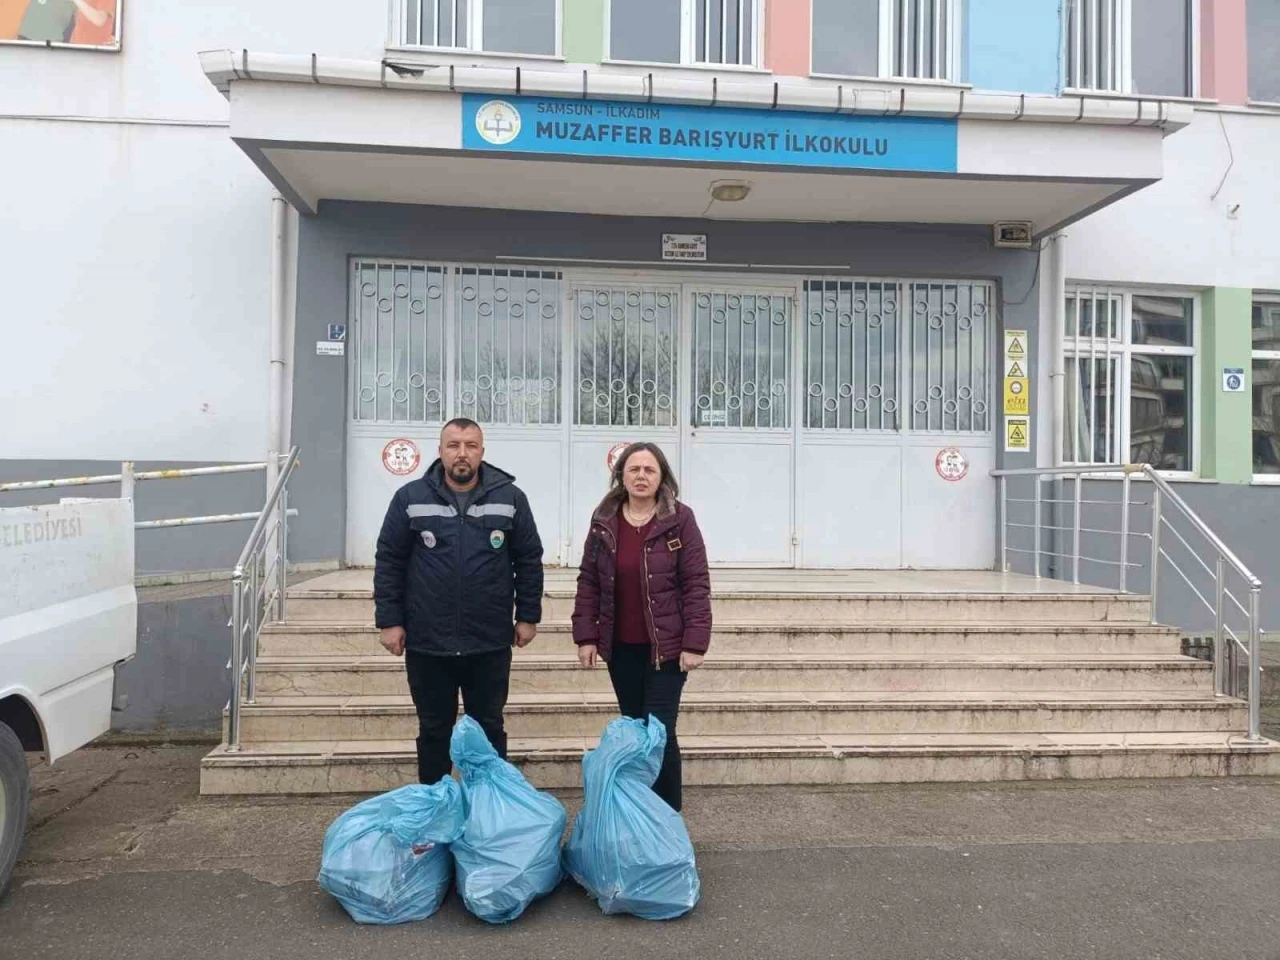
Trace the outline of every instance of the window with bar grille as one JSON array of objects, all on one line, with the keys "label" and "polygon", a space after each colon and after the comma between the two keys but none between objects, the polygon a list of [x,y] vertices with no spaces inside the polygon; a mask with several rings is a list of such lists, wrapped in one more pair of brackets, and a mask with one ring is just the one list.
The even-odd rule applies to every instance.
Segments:
[{"label": "window with bar grille", "polygon": [[953,80],[957,74],[958,47],[957,38],[961,20],[961,0],[813,0],[812,69],[814,73],[844,76],[894,77],[933,80]]},{"label": "window with bar grille", "polygon": [[581,426],[621,426],[674,427],[676,420],[679,290],[661,285],[582,285],[571,291],[574,316],[574,343],[578,375],[574,423]]},{"label": "window with bar grille", "polygon": [[1066,299],[1064,460],[1074,464],[1147,463],[1160,470],[1184,472],[1193,471],[1193,385],[1197,373],[1195,339],[1196,298],[1080,286],[1069,290]]},{"label": "window with bar grille", "polygon": [[1134,0],[1068,0],[1064,6],[1065,86],[1071,89],[1188,97],[1195,95],[1195,36],[1198,0],[1162,0],[1158,3],[1142,2],[1135,6]]},{"label": "window with bar grille", "polygon": [[763,0],[611,0],[609,7],[610,59],[667,63],[700,63],[733,66],[756,66],[760,47]]},{"label": "window with bar grille", "polygon": [[693,61],[703,63],[749,65],[754,63],[755,0],[694,0],[694,44]]},{"label": "window with bar grille", "polygon": [[400,5],[399,18],[402,45],[479,50],[497,53],[556,55],[559,49],[559,0],[394,0]]},{"label": "window with bar grille", "polygon": [[439,424],[454,416],[466,416],[484,424],[548,425],[562,422],[561,276],[557,271],[481,266],[454,266],[414,262],[357,260],[352,263],[349,341],[353,420],[394,424]]},{"label": "window with bar grille", "polygon": [[953,0],[894,0],[892,7],[891,75],[896,77],[943,80],[950,78],[951,39],[954,8]]},{"label": "window with bar grille", "polygon": [[841,431],[965,433],[990,433],[991,352],[996,323],[994,287],[980,281],[868,280],[806,280],[803,305],[805,321],[802,366],[804,372],[805,426],[810,430]]}]

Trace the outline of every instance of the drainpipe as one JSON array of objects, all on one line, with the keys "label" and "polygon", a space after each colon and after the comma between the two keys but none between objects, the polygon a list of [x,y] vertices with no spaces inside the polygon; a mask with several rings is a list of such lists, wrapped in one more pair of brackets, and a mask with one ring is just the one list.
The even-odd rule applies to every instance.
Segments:
[{"label": "drainpipe", "polygon": [[272,198],[269,337],[269,384],[268,449],[266,479],[268,493],[273,489],[278,475],[280,458],[284,452],[284,402],[286,379],[285,279],[287,270],[285,237],[287,221],[287,204],[282,196],[277,195]]},{"label": "drainpipe", "polygon": [[1062,466],[1064,462],[1065,410],[1065,368],[1064,349],[1066,316],[1065,297],[1066,273],[1066,233],[1056,233],[1050,240],[1049,275],[1048,279],[1049,313],[1050,388],[1051,394],[1051,428],[1050,441],[1053,453],[1052,466]]}]

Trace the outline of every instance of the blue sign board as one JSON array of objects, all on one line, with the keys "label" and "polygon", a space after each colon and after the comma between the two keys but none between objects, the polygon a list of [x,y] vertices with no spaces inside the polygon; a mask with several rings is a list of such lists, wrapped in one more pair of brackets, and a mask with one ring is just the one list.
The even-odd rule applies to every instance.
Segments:
[{"label": "blue sign board", "polygon": [[852,169],[953,173],[957,168],[957,123],[952,119],[845,115],[775,110],[524,97],[498,97],[467,93],[463,98],[463,148],[493,152]]}]

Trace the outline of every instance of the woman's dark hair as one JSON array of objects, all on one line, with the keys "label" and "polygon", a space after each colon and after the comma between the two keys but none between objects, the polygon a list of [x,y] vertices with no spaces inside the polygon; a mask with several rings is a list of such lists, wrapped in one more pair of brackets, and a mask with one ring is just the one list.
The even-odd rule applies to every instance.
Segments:
[{"label": "woman's dark hair", "polygon": [[679,495],[679,485],[664,453],[656,444],[648,442],[636,442],[627,447],[618,458],[611,473],[610,488],[601,504],[602,509],[617,510],[628,497],[623,481],[625,467],[631,457],[638,452],[646,451],[653,455],[657,462],[660,472],[660,482],[658,496],[660,506],[665,494],[673,506]]}]

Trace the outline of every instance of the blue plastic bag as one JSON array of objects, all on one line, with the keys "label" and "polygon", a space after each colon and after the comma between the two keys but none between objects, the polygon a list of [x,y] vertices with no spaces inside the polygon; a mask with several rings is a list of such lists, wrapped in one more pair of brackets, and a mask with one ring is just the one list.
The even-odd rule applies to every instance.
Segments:
[{"label": "blue plastic bag", "polygon": [[665,726],[653,715],[647,721],[619,718],[608,725],[598,747],[584,756],[584,803],[564,852],[567,871],[596,899],[605,914],[630,914],[650,920],[673,919],[693,910],[701,894],[693,847],[682,816],[654,793],[651,788],[660,771],[666,742]]},{"label": "blue plastic bag", "polygon": [[425,919],[436,912],[447,893],[454,869],[448,846],[462,833],[464,819],[460,787],[451,777],[431,786],[410,785],[364,801],[334,819],[325,836],[318,883],[338,900],[356,922],[372,924],[395,924]]},{"label": "blue plastic bag", "polygon": [[519,917],[533,900],[551,893],[563,879],[559,851],[568,816],[562,804],[552,796],[537,791],[514,766],[500,758],[477,722],[464,715],[452,733],[451,756],[462,777],[462,794],[466,820],[462,836],[451,846],[456,863],[458,889],[468,910],[487,923],[506,923]]}]

